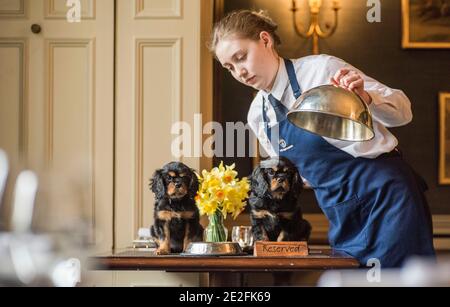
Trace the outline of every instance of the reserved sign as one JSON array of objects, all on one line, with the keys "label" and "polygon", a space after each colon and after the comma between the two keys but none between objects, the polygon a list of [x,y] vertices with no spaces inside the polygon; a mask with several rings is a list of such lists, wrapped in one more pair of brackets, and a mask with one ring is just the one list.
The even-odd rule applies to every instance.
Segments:
[{"label": "reserved sign", "polygon": [[309,252],[308,251],[308,246],[307,242],[276,242],[260,241],[256,241],[254,251],[254,256],[261,257],[266,257],[289,256],[308,256]]}]

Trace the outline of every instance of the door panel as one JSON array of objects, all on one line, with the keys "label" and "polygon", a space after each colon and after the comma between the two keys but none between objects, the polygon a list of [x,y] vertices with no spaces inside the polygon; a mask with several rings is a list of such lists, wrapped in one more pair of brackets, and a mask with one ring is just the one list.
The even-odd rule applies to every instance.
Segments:
[{"label": "door panel", "polygon": [[[66,227],[80,217],[86,218],[91,228],[91,240],[102,250],[110,250],[112,246],[113,186],[113,175],[114,41],[114,1],[81,0],[82,18],[81,23],[69,23],[66,18],[68,8],[64,0],[0,0],[0,93],[0,147],[6,148],[11,160],[36,171],[40,174],[51,173],[51,181],[41,180],[41,194],[38,200],[37,217],[49,227]],[[41,27],[41,33],[33,33],[30,28],[34,23]]]},{"label": "door panel", "polygon": [[183,0],[136,0],[135,11],[135,18],[144,19],[154,19],[159,18],[163,19],[182,18]]},{"label": "door panel", "polygon": [[[66,19],[68,9],[66,5],[67,0],[45,0],[45,19]],[[80,0],[81,12],[81,16],[83,20],[90,19],[95,19],[95,14],[97,3],[96,5],[97,0]]]},{"label": "door panel", "polygon": [[200,24],[201,0],[189,1],[189,5],[183,5],[185,0],[163,1],[117,0],[117,85],[116,126],[116,216],[116,246],[120,248],[128,246],[136,238],[138,229],[142,227],[148,227],[152,224],[154,202],[153,195],[147,186],[154,171],[170,161],[181,160],[193,168],[198,169],[200,159],[185,157],[179,159],[171,153],[171,144],[174,137],[171,133],[171,128],[174,123],[186,120],[193,128],[194,114],[200,112]]},{"label": "door panel", "polygon": [[0,0],[0,18],[10,17],[15,18],[21,18],[25,17],[26,12],[25,7],[25,0]]},{"label": "door panel", "polygon": [[24,39],[20,40],[0,39],[0,85],[1,101],[4,101],[0,105],[0,126],[2,147],[8,154],[13,163],[17,163],[21,155],[26,149],[26,129],[25,125],[26,103],[25,99],[26,95],[26,78],[26,51],[27,41]]}]

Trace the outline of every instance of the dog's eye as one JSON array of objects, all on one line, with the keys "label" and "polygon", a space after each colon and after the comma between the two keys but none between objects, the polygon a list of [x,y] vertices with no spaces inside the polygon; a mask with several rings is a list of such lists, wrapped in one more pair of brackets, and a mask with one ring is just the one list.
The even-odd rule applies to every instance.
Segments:
[{"label": "dog's eye", "polygon": [[268,169],[267,172],[270,176],[273,176],[275,173],[276,172],[272,169]]},{"label": "dog's eye", "polygon": [[167,181],[170,182],[174,180],[174,177],[173,177],[169,175],[167,175],[166,178]]}]

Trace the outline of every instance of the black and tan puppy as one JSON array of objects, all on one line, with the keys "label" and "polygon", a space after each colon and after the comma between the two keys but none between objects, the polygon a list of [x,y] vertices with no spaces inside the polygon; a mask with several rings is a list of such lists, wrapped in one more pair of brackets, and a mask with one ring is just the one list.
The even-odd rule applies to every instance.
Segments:
[{"label": "black and tan puppy", "polygon": [[184,251],[189,243],[202,240],[203,228],[199,222],[199,212],[194,199],[199,186],[198,179],[194,171],[182,163],[176,162],[171,162],[155,172],[150,182],[150,186],[155,195],[154,225],[151,228],[151,234],[158,247],[156,253],[160,254],[179,253]]},{"label": "black and tan puppy", "polygon": [[259,166],[254,170],[251,179],[251,194],[249,199],[249,203],[251,207],[251,218],[253,234],[255,241],[303,241],[308,240],[311,232],[311,225],[303,218],[299,200],[299,196],[303,188],[303,183],[296,167],[286,158],[281,157],[266,160],[261,162]]}]

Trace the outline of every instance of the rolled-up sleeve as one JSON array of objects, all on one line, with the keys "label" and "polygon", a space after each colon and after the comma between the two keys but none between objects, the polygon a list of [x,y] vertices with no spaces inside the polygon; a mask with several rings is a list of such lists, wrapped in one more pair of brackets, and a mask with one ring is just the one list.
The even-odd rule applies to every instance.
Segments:
[{"label": "rolled-up sleeve", "polygon": [[340,69],[344,68],[356,71],[361,75],[364,80],[364,87],[366,91],[372,98],[372,102],[369,106],[373,119],[387,127],[396,127],[405,125],[411,122],[413,117],[411,109],[411,103],[407,96],[400,90],[390,88],[374,79],[364,74],[363,72],[342,60],[338,58],[330,56],[327,65],[331,78]]},{"label": "rolled-up sleeve", "polygon": [[413,117],[411,109],[411,103],[407,96],[400,90],[391,89],[380,84],[372,84],[372,82],[367,82],[365,88],[368,93],[372,98],[372,102],[369,108],[372,114],[373,118],[387,127],[396,127],[405,125],[411,122]]}]

